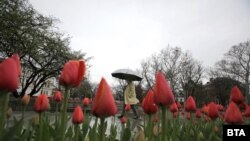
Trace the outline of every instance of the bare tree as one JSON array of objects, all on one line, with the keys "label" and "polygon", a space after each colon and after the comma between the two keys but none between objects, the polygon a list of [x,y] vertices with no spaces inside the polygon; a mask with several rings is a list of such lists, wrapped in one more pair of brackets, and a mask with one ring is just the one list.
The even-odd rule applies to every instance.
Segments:
[{"label": "bare tree", "polygon": [[187,52],[183,52],[179,47],[173,47],[167,46],[169,47],[165,48],[158,53],[153,55],[141,63],[142,68],[141,73],[142,74],[144,79],[143,80],[146,85],[147,88],[152,88],[154,84],[155,80],[155,74],[157,71],[161,71],[166,77],[169,82],[172,89],[175,94],[184,92],[187,96],[193,94],[197,85],[202,77],[203,75],[203,66],[197,61],[193,58],[191,54]]},{"label": "bare tree", "polygon": [[245,94],[247,97],[248,102],[250,102],[249,91],[249,87],[250,63],[250,41],[246,41],[248,42],[241,43],[237,45],[231,47],[229,51],[225,54],[223,59],[216,63],[216,67],[214,68],[218,71],[221,71],[223,76],[229,77],[239,81],[245,83]]},{"label": "bare tree", "polygon": [[190,53],[186,52],[183,56],[181,61],[180,70],[181,72],[179,76],[179,80],[184,94],[186,98],[190,95],[192,95],[193,97],[196,88],[198,84],[199,84],[202,77],[203,77],[204,71],[202,64],[194,59],[192,57]]}]

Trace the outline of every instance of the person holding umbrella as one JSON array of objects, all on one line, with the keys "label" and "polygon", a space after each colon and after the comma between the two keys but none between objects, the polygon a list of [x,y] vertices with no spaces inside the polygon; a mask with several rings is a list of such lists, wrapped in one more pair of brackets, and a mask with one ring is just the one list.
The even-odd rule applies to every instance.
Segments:
[{"label": "person holding umbrella", "polygon": [[139,117],[138,113],[135,107],[135,103],[136,105],[139,101],[136,97],[135,86],[133,82],[134,81],[128,80],[126,80],[127,84],[126,88],[125,86],[124,97],[124,102],[122,111],[121,115],[117,116],[120,118],[122,118],[124,116],[125,112],[125,106],[128,104],[130,104],[132,111],[133,109],[134,117],[132,118],[136,119],[140,118]]},{"label": "person holding umbrella", "polygon": [[124,102],[122,111],[120,116],[117,117],[122,118],[124,116],[125,112],[125,108],[127,104],[131,104],[130,105],[133,111],[134,115],[133,119],[138,119],[139,117],[139,116],[135,107],[135,104],[139,103],[139,101],[136,97],[135,85],[134,85],[133,81],[140,81],[142,80],[142,76],[136,72],[130,69],[119,69],[110,74],[114,77],[121,79],[126,80],[127,84],[124,91]]}]

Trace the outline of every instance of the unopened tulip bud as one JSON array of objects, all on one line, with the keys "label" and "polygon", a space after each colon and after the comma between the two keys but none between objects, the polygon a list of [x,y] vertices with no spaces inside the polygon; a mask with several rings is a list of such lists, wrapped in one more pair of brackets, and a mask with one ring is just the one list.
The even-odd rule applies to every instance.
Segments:
[{"label": "unopened tulip bud", "polygon": [[39,113],[43,112],[49,109],[50,105],[49,106],[49,101],[46,95],[44,94],[40,94],[37,98],[34,105],[34,110]]},{"label": "unopened tulip bud", "polygon": [[122,124],[125,124],[127,119],[126,118],[124,115],[121,119],[120,119]]},{"label": "unopened tulip bud", "polygon": [[131,109],[131,105],[130,104],[126,104],[125,106],[125,110],[128,111]]},{"label": "unopened tulip bud", "polygon": [[23,106],[27,106],[29,103],[30,99],[30,95],[27,94],[23,96],[21,101]]},{"label": "unopened tulip bud", "polygon": [[82,102],[84,106],[88,106],[90,103],[90,99],[87,97],[85,97]]},{"label": "unopened tulip bud", "polygon": [[60,91],[55,91],[53,98],[55,100],[53,101],[60,102],[62,101],[62,95]]},{"label": "unopened tulip bud", "polygon": [[72,115],[72,122],[75,124],[81,124],[83,122],[84,118],[83,111],[82,113],[82,108],[79,106],[77,106],[74,110],[73,114]]}]

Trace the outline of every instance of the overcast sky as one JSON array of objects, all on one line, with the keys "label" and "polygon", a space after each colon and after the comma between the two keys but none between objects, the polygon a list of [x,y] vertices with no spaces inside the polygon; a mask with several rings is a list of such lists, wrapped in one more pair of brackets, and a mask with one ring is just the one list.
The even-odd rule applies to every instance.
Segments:
[{"label": "overcast sky", "polygon": [[110,84],[115,80],[110,74],[117,69],[124,68],[136,69],[140,67],[141,61],[158,52],[167,45],[180,47],[184,50],[189,50],[197,60],[201,61],[206,67],[212,67],[214,63],[223,57],[223,54],[227,52],[231,46],[245,41],[250,40],[250,0],[30,0],[31,4],[40,12],[45,15],[58,18],[61,22],[57,24],[60,30],[71,37],[71,42],[70,46],[75,50],[80,50],[90,56],[94,57],[90,62],[93,66],[90,71],[92,81],[99,82],[102,77],[106,78]]}]

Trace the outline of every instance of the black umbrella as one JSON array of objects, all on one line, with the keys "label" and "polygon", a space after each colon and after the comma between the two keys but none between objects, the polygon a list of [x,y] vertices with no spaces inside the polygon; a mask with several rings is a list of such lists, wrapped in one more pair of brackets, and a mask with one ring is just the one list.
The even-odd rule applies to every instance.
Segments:
[{"label": "black umbrella", "polygon": [[110,74],[113,75],[111,76],[121,79],[135,81],[140,81],[142,80],[142,76],[136,72],[130,69],[119,69]]}]

